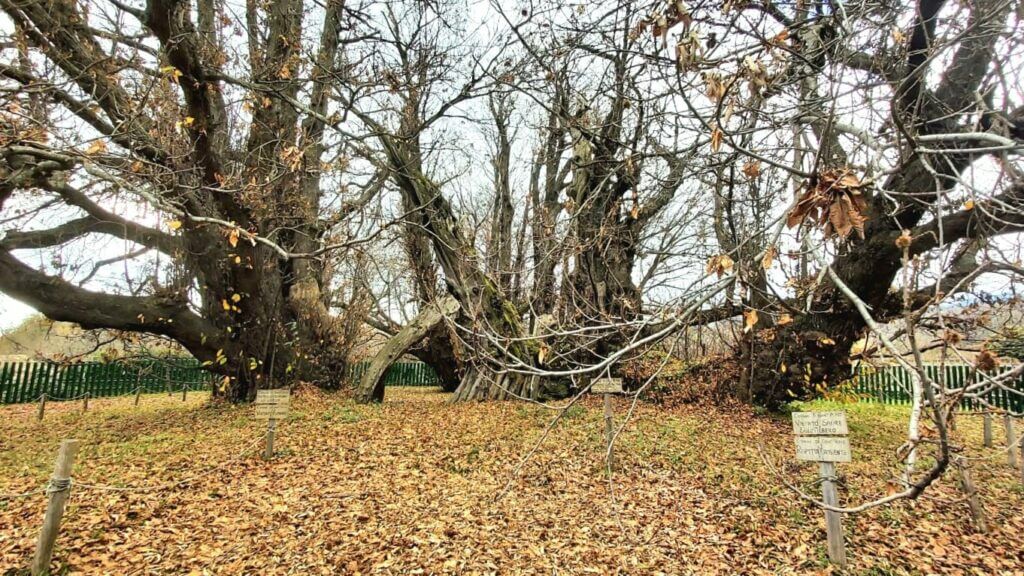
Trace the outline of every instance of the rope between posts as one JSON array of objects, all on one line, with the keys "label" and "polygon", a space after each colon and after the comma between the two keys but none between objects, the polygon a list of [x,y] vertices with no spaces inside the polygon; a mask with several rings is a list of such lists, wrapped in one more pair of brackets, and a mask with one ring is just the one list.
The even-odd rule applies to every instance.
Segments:
[{"label": "rope between posts", "polygon": [[0,500],[11,500],[30,496],[46,492],[48,488],[38,488],[28,492],[13,494],[0,494]]},{"label": "rope between posts", "polygon": [[38,397],[36,399],[37,402],[43,399],[51,400],[56,401],[71,401],[81,399],[87,396],[92,397],[89,392],[84,393],[77,396],[71,397],[60,397],[54,396],[44,392]]}]

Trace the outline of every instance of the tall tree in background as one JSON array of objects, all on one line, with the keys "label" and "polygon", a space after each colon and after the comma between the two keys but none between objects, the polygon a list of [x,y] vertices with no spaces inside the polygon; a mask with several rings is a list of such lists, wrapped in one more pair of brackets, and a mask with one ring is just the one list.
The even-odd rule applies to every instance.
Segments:
[{"label": "tall tree in background", "polygon": [[[170,336],[224,377],[219,392],[234,400],[250,399],[259,385],[300,379],[337,385],[347,348],[338,321],[328,311],[331,269],[328,244],[345,244],[342,216],[355,208],[341,173],[346,157],[343,145],[327,139],[327,128],[337,122],[330,89],[353,73],[340,48],[358,24],[358,15],[341,0],[326,2],[319,31],[303,28],[307,5],[298,0],[248,5],[243,21],[237,21],[211,0],[153,0],[139,9],[116,2],[102,6],[59,0],[0,3],[19,33],[21,58],[11,58],[8,47],[0,71],[5,81],[4,135],[0,147],[0,199],[5,207],[23,205],[22,216],[37,215],[51,227],[26,231],[9,230],[0,244],[0,289],[36,307],[50,318],[78,323],[85,327],[141,331]],[[59,247],[98,235],[111,235],[177,263],[185,273],[174,282],[103,292],[77,285],[72,270],[36,268],[14,256],[18,249]],[[301,39],[318,32],[319,40],[314,47],[303,46]],[[143,209],[164,219],[137,216]]]}]

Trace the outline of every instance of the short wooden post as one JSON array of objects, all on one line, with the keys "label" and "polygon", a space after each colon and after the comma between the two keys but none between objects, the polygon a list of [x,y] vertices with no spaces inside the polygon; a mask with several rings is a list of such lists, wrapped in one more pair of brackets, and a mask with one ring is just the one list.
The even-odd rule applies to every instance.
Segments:
[{"label": "short wooden post", "polygon": [[607,457],[608,467],[611,468],[614,466],[613,450],[613,436],[614,430],[612,404],[611,394],[604,394],[603,403],[604,401],[604,416]]},{"label": "short wooden post", "polygon": [[992,416],[991,412],[986,411],[983,416],[983,443],[984,447],[993,447],[993,431]]},{"label": "short wooden post", "polygon": [[274,450],[273,445],[276,427],[276,419],[268,419],[268,426],[265,437],[265,447],[263,457],[264,460],[271,460],[273,456]]},{"label": "short wooden post", "polygon": [[90,394],[89,392],[86,392],[83,397],[83,412],[88,412]]},{"label": "short wooden post", "polygon": [[[828,556],[831,562],[841,568],[846,568],[845,548],[841,513],[825,509]],[[835,482],[836,472],[835,462],[819,462],[819,472],[821,480],[823,502],[828,506],[838,507],[838,496]]]},{"label": "short wooden post", "polygon": [[1017,440],[1014,428],[1014,421],[1010,414],[1006,413],[1004,416],[1004,423],[1006,439],[1008,465],[1012,467],[1017,467],[1018,463],[1017,447]]},{"label": "short wooden post", "polygon": [[138,407],[139,405],[142,391],[142,387],[141,386],[137,386],[135,393],[134,402],[134,407]]},{"label": "short wooden post", "polygon": [[957,456],[954,461],[958,474],[959,481],[962,492],[966,495],[973,523],[978,533],[987,533],[987,527],[986,515],[971,476],[968,462],[965,458]]},{"label": "short wooden post", "polygon": [[187,396],[188,386],[187,384],[183,384],[182,391],[182,402],[186,402],[187,400]]},{"label": "short wooden post", "polygon": [[60,447],[53,475],[48,488],[49,500],[31,569],[32,576],[48,575],[50,562],[65,506],[69,498],[71,486],[70,482],[71,472],[75,457],[79,447],[79,441],[74,439],[62,440]]},{"label": "short wooden post", "polygon": [[42,421],[44,417],[44,414],[46,402],[46,394],[45,392],[41,394],[40,399],[37,416],[37,420]]}]

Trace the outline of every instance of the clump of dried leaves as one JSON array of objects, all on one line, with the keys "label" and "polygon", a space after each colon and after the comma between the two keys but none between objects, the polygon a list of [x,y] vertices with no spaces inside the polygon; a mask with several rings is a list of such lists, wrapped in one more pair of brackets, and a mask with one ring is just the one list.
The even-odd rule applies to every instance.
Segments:
[{"label": "clump of dried leaves", "polygon": [[836,236],[846,240],[855,229],[862,240],[864,236],[864,225],[867,219],[867,211],[866,184],[850,171],[832,169],[813,176],[807,180],[804,190],[788,216],[787,225],[792,228],[809,219],[816,225],[821,227],[826,237]]}]

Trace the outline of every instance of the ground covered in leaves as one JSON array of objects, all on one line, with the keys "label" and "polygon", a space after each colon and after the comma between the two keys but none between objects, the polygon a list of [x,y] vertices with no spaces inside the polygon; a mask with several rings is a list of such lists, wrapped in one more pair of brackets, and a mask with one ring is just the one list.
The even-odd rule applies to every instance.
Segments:
[{"label": "ground covered in leaves", "polygon": [[[759,446],[795,482],[813,493],[816,466],[795,464],[788,420],[756,415],[743,408],[638,406],[616,447],[617,469],[609,483],[602,461],[602,412],[597,398],[569,410],[524,466],[520,466],[556,412],[515,402],[449,405],[441,393],[424,389],[391,389],[383,406],[356,406],[343,397],[305,391],[293,399],[293,415],[279,427],[276,458],[268,463],[259,458],[262,429],[248,408],[210,404],[203,395],[192,394],[186,402],[160,395],[145,396],[137,409],[130,398],[93,401],[84,415],[79,404],[48,404],[44,423],[36,422],[34,406],[0,407],[0,495],[39,490],[50,474],[60,438],[76,437],[84,443],[74,470],[75,482],[53,566],[67,574],[826,574],[823,514],[793,495],[765,464]],[[952,478],[945,478],[919,501],[877,509],[846,519],[850,574],[1024,574],[1024,492],[998,449],[981,449],[980,419],[963,417],[958,429],[976,454],[989,457],[973,463],[992,529],[987,535],[973,533],[962,497]],[[906,417],[902,408],[848,405],[855,463],[841,466],[844,504],[884,495]],[[29,562],[45,506],[43,493],[0,501],[0,574],[18,574]],[[620,423],[630,403],[617,398],[616,414]]]}]

